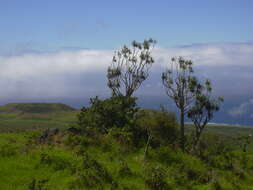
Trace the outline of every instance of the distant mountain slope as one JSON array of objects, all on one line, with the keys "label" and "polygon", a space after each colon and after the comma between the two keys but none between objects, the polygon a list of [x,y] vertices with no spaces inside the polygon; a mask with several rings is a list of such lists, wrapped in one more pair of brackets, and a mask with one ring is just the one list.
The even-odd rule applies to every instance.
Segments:
[{"label": "distant mountain slope", "polygon": [[43,113],[62,112],[68,112],[75,111],[75,109],[65,104],[61,103],[16,103],[14,104],[7,104],[3,106],[0,106],[0,113],[15,113],[19,112],[26,113]]}]

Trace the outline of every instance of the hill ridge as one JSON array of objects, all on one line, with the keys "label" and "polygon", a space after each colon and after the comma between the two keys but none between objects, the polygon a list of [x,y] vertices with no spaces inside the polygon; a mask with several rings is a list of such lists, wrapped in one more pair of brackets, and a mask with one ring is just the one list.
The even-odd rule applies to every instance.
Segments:
[{"label": "hill ridge", "polygon": [[75,109],[70,106],[63,103],[50,103],[38,102],[34,102],[32,103],[9,103],[0,107],[0,113],[14,113],[18,112],[27,113],[43,113],[60,112],[66,112],[73,111],[77,110]]}]

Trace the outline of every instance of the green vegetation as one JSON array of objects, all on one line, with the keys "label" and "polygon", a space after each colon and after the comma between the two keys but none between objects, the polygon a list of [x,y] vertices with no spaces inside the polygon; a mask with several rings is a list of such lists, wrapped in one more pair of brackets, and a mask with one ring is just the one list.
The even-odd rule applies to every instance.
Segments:
[{"label": "green vegetation", "polygon": [[[20,132],[0,134],[0,187],[5,190],[14,189],[22,190],[37,189],[47,190],[56,189],[139,189],[240,189],[252,189],[253,181],[253,144],[247,144],[247,151],[243,149],[245,142],[250,141],[249,137],[243,138],[246,134],[252,133],[253,129],[244,127],[222,126],[209,126],[200,143],[198,154],[191,153],[193,125],[186,125],[186,153],[182,152],[179,147],[179,132],[175,115],[163,107],[159,110],[138,109],[131,97],[128,102],[122,97],[102,100],[95,98],[91,101],[91,106],[79,112],[79,127],[84,130],[79,134],[75,134],[66,130],[53,134],[42,143],[39,140],[42,134],[39,130],[29,130],[29,127],[20,129]],[[97,130],[101,124],[100,120],[104,121],[104,126],[107,130]],[[145,154],[148,138],[149,142],[149,152]],[[133,116],[129,110],[134,111],[135,120],[130,120]],[[45,124],[45,128],[55,128],[55,126]],[[37,117],[43,117],[45,113],[38,113]],[[23,119],[27,126],[29,126],[29,120]],[[55,116],[62,112],[50,113]],[[129,104],[131,109],[122,109],[123,107],[127,108]],[[40,118],[33,121],[41,122]],[[111,120],[105,121],[108,116]],[[84,124],[85,119],[89,122]],[[7,127],[11,129],[12,125]]]},{"label": "green vegetation", "polygon": [[151,54],[151,51],[156,43],[156,41],[152,39],[148,39],[150,40],[145,40],[141,43],[133,41],[131,47],[124,46],[120,50],[116,51],[114,55],[112,60],[112,64],[108,67],[107,74],[108,82],[108,86],[112,92],[112,96],[122,96],[131,97],[133,94],[149,76],[149,70],[154,62],[154,60]]},{"label": "green vegetation", "polygon": [[37,140],[41,133],[37,131],[28,131],[17,133],[0,133],[0,188],[6,190],[15,189],[19,190],[36,189],[60,190],[69,189],[181,189],[241,189],[243,190],[252,189],[253,181],[252,173],[253,165],[253,154],[249,152],[243,152],[239,147],[228,150],[225,147],[231,147],[232,143],[229,139],[220,135],[210,134],[205,134],[205,143],[201,144],[202,152],[201,156],[193,155],[189,153],[183,153],[177,148],[177,144],[165,146],[164,142],[159,142],[154,138],[150,144],[149,153],[144,161],[144,151],[146,142],[140,142],[139,146],[126,143],[119,136],[109,133],[105,135],[100,135],[96,134],[96,138],[83,135],[76,135],[66,132],[61,132],[54,137],[59,140],[40,145]]},{"label": "green vegetation", "polygon": [[17,104],[8,104],[4,106],[0,106],[0,113],[14,113],[18,112],[23,113],[23,112],[28,113],[45,113],[58,112],[62,112],[75,111],[75,109],[71,107],[61,103],[19,103]]},{"label": "green vegetation", "polygon": [[15,132],[27,130],[44,130],[47,128],[54,128],[65,129],[68,125],[72,123],[76,123],[77,119],[76,115],[78,111],[64,104],[58,103],[27,103],[25,104],[8,104],[4,106],[0,106],[0,132]]},{"label": "green vegetation", "polygon": [[[168,96],[173,99],[180,111],[180,125],[174,113],[162,106],[160,110],[143,109],[136,106],[136,97],[131,96],[148,76],[148,69],[154,61],[150,53],[150,44],[156,43],[152,39],[141,43],[133,42],[133,50],[125,46],[113,59],[113,63],[108,70],[108,85],[112,92],[112,96],[106,99],[90,98],[90,106],[84,107],[79,111],[62,104],[10,104],[0,108],[1,131],[0,136],[0,189],[9,190],[80,190],[84,189],[133,190],[149,189],[154,190],[248,190],[253,189],[253,161],[252,128],[227,127],[211,126],[207,124],[214,116],[214,112],[218,111],[222,99],[211,97],[211,85],[208,80],[203,84],[198,82],[197,78],[192,76],[192,62],[179,59],[175,78],[172,71],[164,72],[162,78]],[[185,125],[184,117],[190,118],[194,123]]]},{"label": "green vegetation", "polygon": [[224,101],[222,97],[216,98],[212,97],[212,89],[211,82],[207,79],[203,84],[195,75],[194,77],[193,62],[190,60],[186,60],[181,57],[177,58],[172,58],[171,61],[170,68],[162,73],[162,81],[165,88],[166,93],[169,98],[173,100],[178,109],[180,113],[180,133],[181,137],[180,142],[182,151],[185,151],[185,116],[192,120],[195,128],[194,139],[194,144],[193,148],[197,149],[198,144],[203,131],[210,120],[212,120],[215,112],[219,110],[220,103]]}]

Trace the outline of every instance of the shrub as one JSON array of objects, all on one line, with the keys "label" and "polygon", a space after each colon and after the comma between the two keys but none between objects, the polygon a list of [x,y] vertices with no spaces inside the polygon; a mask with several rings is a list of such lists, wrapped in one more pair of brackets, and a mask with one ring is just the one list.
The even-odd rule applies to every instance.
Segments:
[{"label": "shrub", "polygon": [[226,137],[220,135],[208,133],[207,134],[203,134],[201,141],[200,139],[199,148],[199,152],[197,155],[204,161],[209,164],[212,164],[213,162],[214,157],[220,155],[225,154],[228,150],[228,146],[226,142]]},{"label": "shrub", "polygon": [[3,144],[0,148],[0,156],[4,157],[8,157],[17,155],[18,153],[18,147],[14,145],[10,144]]},{"label": "shrub", "polygon": [[138,118],[137,123],[143,130],[143,132],[145,132],[149,133],[152,137],[152,141],[151,145],[158,144],[166,145],[171,144],[175,144],[178,136],[178,132],[176,116],[171,112],[163,108],[159,111],[155,110],[150,110],[144,109],[139,111],[138,114]]},{"label": "shrub", "polygon": [[65,158],[61,155],[51,155],[47,153],[41,153],[40,156],[40,160],[39,165],[47,165],[53,167],[54,170],[63,170],[67,168],[70,168],[71,166],[71,165],[70,161],[66,158]]},{"label": "shrub", "polygon": [[160,166],[154,167],[147,166],[147,167],[144,172],[145,174],[144,178],[145,180],[146,185],[151,189],[154,190],[166,190],[170,189],[168,185],[165,180],[166,175],[166,171],[161,167]]},{"label": "shrub", "polygon": [[46,185],[49,180],[47,179],[45,179],[37,180],[33,178],[31,182],[31,183],[28,184],[28,189],[31,190],[48,190],[48,187],[47,189]]},{"label": "shrub", "polygon": [[102,189],[104,183],[108,183],[111,184],[112,182],[112,178],[105,167],[104,167],[99,163],[96,160],[92,159],[87,153],[83,155],[83,159],[81,165],[76,168],[75,171],[75,180],[71,182],[70,186],[72,187],[70,188],[85,188],[83,187],[93,188],[97,187]]},{"label": "shrub", "polygon": [[157,161],[167,165],[173,165],[171,164],[176,163],[180,162],[180,155],[182,155],[178,153],[171,149],[170,147],[166,146],[161,146],[160,148],[153,151],[152,153],[152,157],[154,157]]},{"label": "shrub", "polygon": [[111,137],[107,135],[105,136],[101,136],[99,139],[100,146],[103,152],[111,152],[113,149],[113,144],[114,142],[112,138],[111,140]]},{"label": "shrub", "polygon": [[236,153],[240,155],[240,158],[241,164],[244,169],[248,169],[252,170],[253,168],[253,155],[250,153],[240,153],[242,154]]},{"label": "shrub", "polygon": [[88,137],[82,136],[71,134],[67,135],[67,136],[64,141],[64,144],[71,147],[72,148],[76,147],[74,146],[79,146],[86,147],[91,143],[90,139]]},{"label": "shrub", "polygon": [[129,167],[128,166],[127,162],[123,160],[122,161],[121,159],[120,164],[118,171],[118,175],[122,177],[131,176],[133,174]]},{"label": "shrub", "polygon": [[113,138],[120,146],[120,151],[124,153],[129,152],[133,150],[134,150],[134,143],[133,145],[134,138],[134,134],[131,130],[130,128],[126,127],[122,129],[115,128],[111,128],[109,131],[108,138]]},{"label": "shrub", "polygon": [[39,131],[32,131],[34,132],[27,133],[26,136],[27,141],[26,144],[27,146],[31,146],[33,144],[37,144],[39,138],[41,134]]},{"label": "shrub", "polygon": [[179,167],[180,171],[186,174],[187,178],[190,180],[194,180],[199,182],[200,183],[206,183],[210,181],[212,176],[211,175],[210,171],[209,173],[208,171],[204,164],[198,159],[190,155],[186,154],[182,154],[180,155],[181,161]]},{"label": "shrub", "polygon": [[213,180],[212,186],[213,184],[213,189],[218,190],[224,190],[222,189],[231,190],[238,190],[242,189],[237,185],[239,184],[234,184],[233,181],[233,179],[229,178],[231,179],[227,180],[223,177],[219,177],[221,178],[215,180],[214,182]]},{"label": "shrub", "polygon": [[91,133],[98,132],[103,134],[107,134],[110,128],[114,127],[118,128],[122,128],[126,126],[132,126],[134,123],[134,116],[137,111],[136,104],[136,98],[117,97],[113,97],[103,100],[98,99],[98,97],[90,99],[90,107],[86,108],[84,106],[78,116],[78,124],[86,134]]}]

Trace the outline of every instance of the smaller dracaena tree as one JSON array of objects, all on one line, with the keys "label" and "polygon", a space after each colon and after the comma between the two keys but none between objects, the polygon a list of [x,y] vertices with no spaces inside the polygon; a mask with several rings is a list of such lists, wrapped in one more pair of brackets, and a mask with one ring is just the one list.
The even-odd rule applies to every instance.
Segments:
[{"label": "smaller dracaena tree", "polygon": [[196,94],[193,105],[192,106],[189,110],[188,112],[188,116],[192,121],[194,125],[195,129],[194,139],[193,142],[193,147],[195,151],[198,146],[199,142],[202,133],[208,123],[213,119],[214,115],[215,112],[219,111],[220,107],[220,104],[224,101],[222,97],[215,98],[211,96],[212,90],[211,84],[209,80],[206,80],[199,90]]},{"label": "smaller dracaena tree", "polygon": [[192,66],[192,61],[190,60],[186,60],[181,57],[177,57],[179,58],[172,58],[170,68],[165,71],[162,75],[162,80],[167,96],[172,99],[175,103],[180,112],[180,135],[181,137],[180,142],[182,151],[186,150],[185,149],[185,143],[184,124],[185,116],[188,112],[192,103],[193,103],[195,97],[197,93],[201,88],[201,86],[198,81],[196,77],[192,76],[194,72]]},{"label": "smaller dracaena tree", "polygon": [[154,60],[151,55],[151,51],[155,45],[156,41],[152,39],[148,39],[150,40],[146,40],[142,43],[134,41],[132,43],[132,47],[123,46],[123,48],[115,52],[112,60],[112,64],[108,67],[107,74],[108,82],[108,86],[111,90],[113,96],[120,96],[131,97],[134,92],[138,89],[144,80],[146,80],[149,75],[149,70],[154,62]]}]

